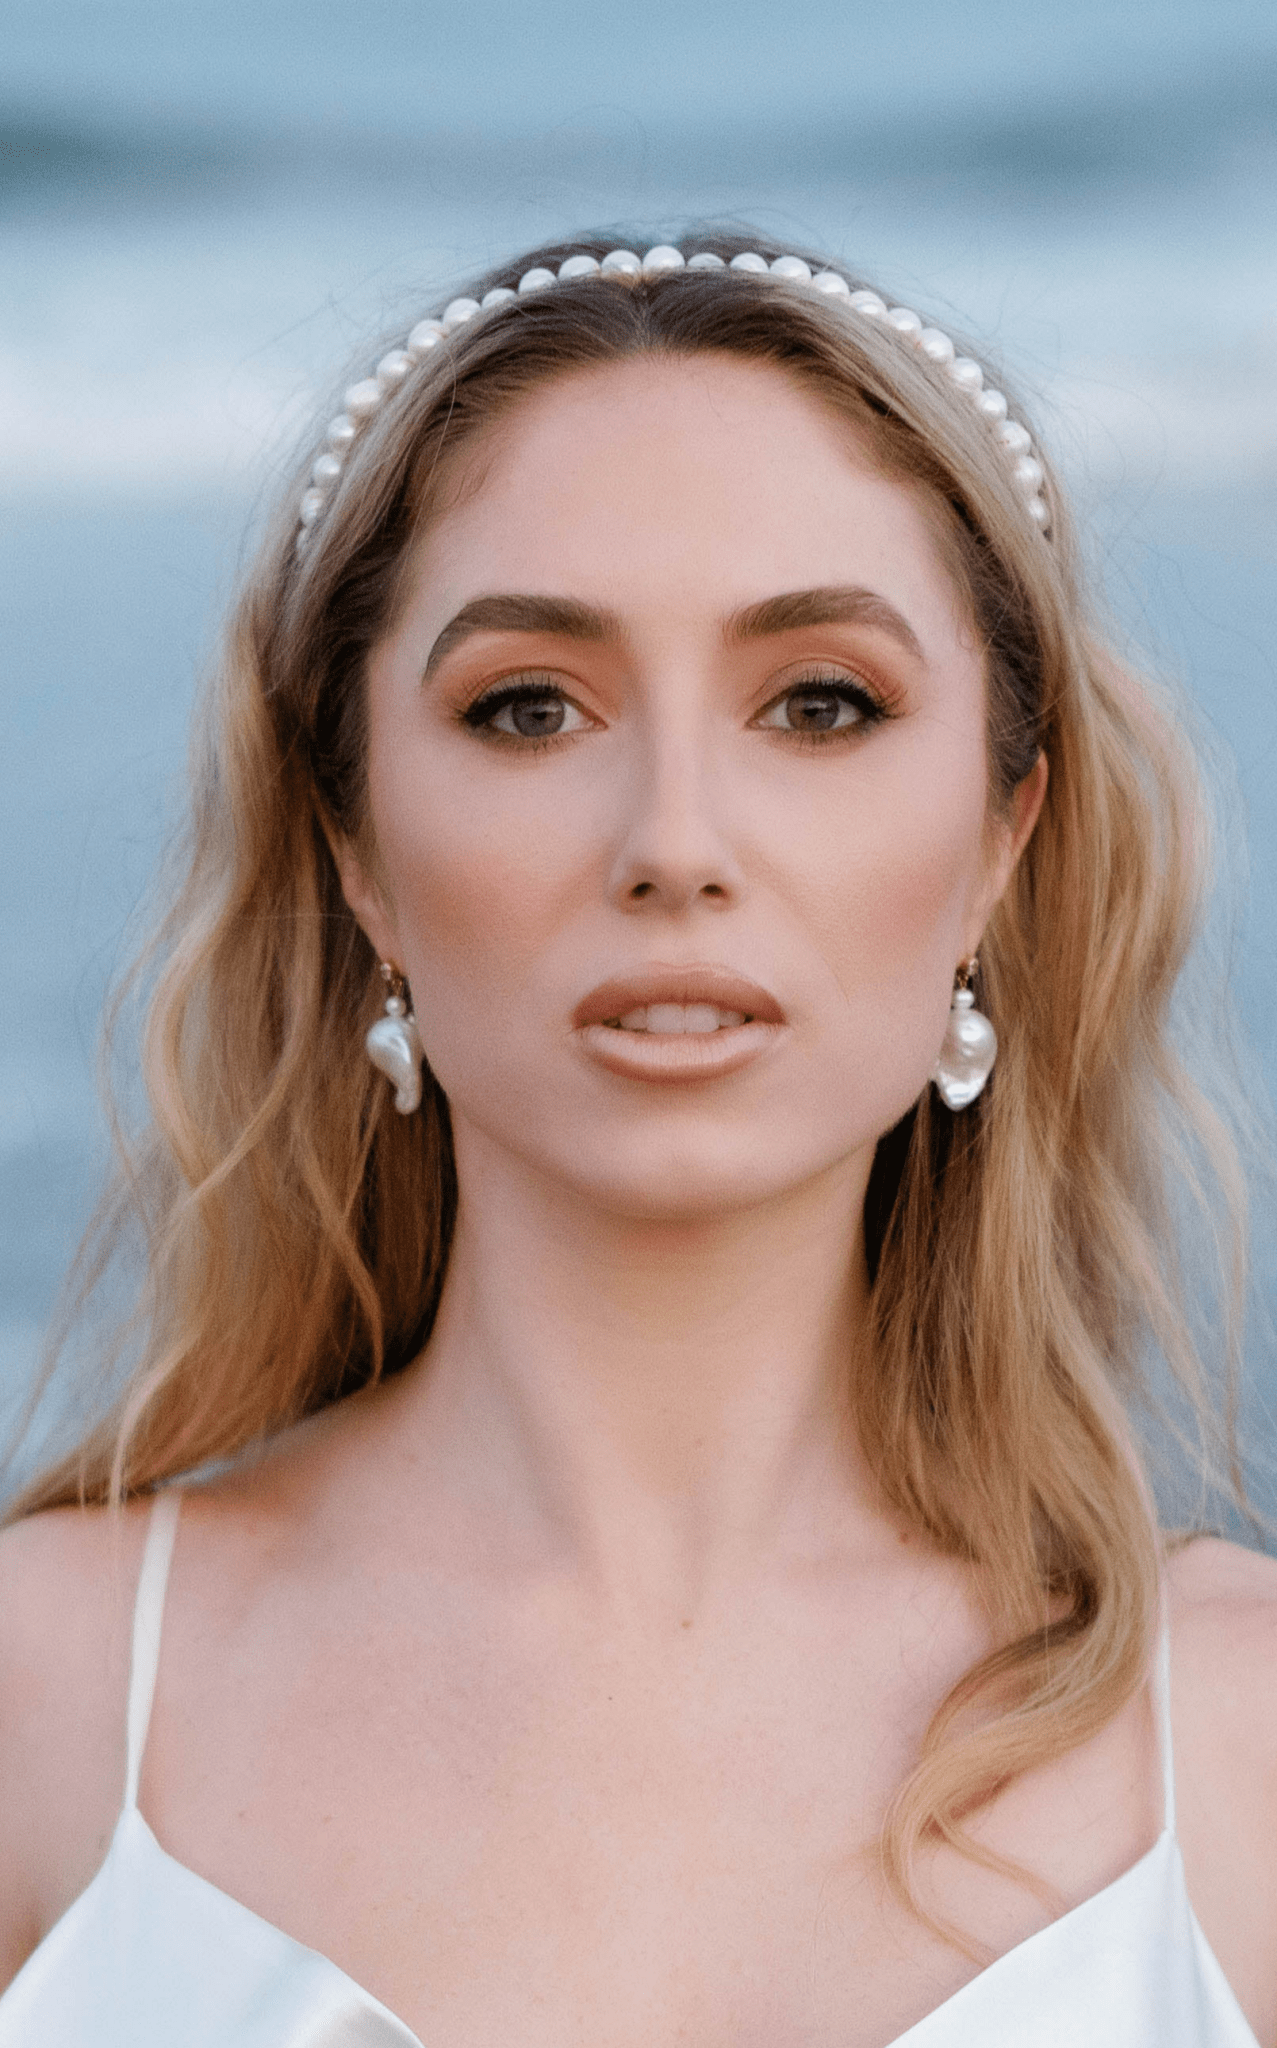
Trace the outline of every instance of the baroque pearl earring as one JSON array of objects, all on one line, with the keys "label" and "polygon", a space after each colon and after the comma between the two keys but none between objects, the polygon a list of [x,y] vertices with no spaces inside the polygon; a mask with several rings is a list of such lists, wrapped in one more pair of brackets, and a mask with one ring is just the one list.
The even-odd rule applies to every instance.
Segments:
[{"label": "baroque pearl earring", "polygon": [[404,978],[392,963],[383,961],[380,965],[381,975],[388,985],[385,1014],[373,1024],[366,1034],[365,1047],[371,1063],[395,1084],[395,1109],[402,1114],[411,1114],[421,1102],[423,1052],[414,1016],[407,1008]]},{"label": "baroque pearl earring", "polygon": [[991,1073],[997,1055],[997,1037],[991,1021],[976,1008],[971,984],[979,964],[974,956],[958,968],[946,1032],[932,1074],[941,1097],[951,1112],[965,1109],[980,1095]]}]

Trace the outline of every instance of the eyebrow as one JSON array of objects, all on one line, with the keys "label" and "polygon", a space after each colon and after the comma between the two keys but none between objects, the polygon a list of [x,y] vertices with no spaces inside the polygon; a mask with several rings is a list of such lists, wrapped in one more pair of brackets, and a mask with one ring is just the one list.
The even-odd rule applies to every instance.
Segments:
[{"label": "eyebrow", "polygon": [[861,586],[825,586],[782,594],[739,611],[728,621],[726,635],[730,642],[745,642],[794,630],[830,624],[864,624],[896,639],[915,659],[924,660],[922,645],[909,623],[893,604],[877,593]]},{"label": "eyebrow", "polygon": [[423,681],[428,681],[445,658],[468,637],[479,631],[538,632],[583,641],[598,642],[623,638],[622,622],[614,613],[571,599],[537,595],[501,594],[476,598],[463,606],[443,628],[432,645],[423,672]]},{"label": "eyebrow", "polygon": [[[448,655],[467,638],[480,631],[535,632],[595,643],[625,639],[624,626],[616,613],[572,599],[528,594],[495,594],[472,599],[443,627],[430,649],[421,680],[428,681]],[[924,659],[922,647],[911,626],[894,605],[877,593],[860,586],[823,586],[777,595],[732,614],[725,623],[724,636],[728,644],[741,644],[791,631],[829,624],[864,624],[894,638],[913,658]]]}]

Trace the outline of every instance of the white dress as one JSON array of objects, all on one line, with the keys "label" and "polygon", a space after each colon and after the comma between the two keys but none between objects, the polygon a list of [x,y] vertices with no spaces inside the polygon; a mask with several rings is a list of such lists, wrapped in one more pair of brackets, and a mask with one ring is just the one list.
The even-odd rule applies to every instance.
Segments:
[{"label": "white dress", "polygon": [[[333,1963],[296,1941],[164,1852],[138,1810],[137,1792],[157,1669],[165,1589],[180,1505],[180,1492],[170,1489],[155,1500],[138,1584],[128,1711],[126,1788],[123,1809],[105,1860],[92,1881],[43,1940],[0,2000],[0,2048],[425,2048],[409,2028]],[[892,2048],[1258,2048],[1258,2044],[1192,1912],[1175,1832],[1166,1635],[1162,1636],[1158,1688],[1165,1794],[1164,1830],[1148,1853],[1116,1881],[1006,1954],[892,2044]]]}]

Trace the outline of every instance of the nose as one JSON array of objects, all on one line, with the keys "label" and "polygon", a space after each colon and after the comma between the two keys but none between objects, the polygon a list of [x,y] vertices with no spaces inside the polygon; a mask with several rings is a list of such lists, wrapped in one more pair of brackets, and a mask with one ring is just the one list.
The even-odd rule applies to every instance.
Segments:
[{"label": "nose", "polygon": [[671,914],[684,914],[695,905],[725,907],[740,897],[744,879],[719,815],[724,797],[706,754],[705,734],[668,732],[650,737],[639,758],[628,802],[621,818],[609,882],[609,897],[618,907],[659,909]]}]

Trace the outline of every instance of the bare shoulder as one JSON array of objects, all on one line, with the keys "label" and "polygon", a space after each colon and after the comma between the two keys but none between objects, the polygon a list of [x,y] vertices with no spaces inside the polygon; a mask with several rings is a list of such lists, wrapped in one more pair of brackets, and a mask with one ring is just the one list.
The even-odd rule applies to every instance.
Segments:
[{"label": "bare shoulder", "polygon": [[1265,1706],[1277,1742],[1277,1719],[1272,1712],[1277,1700],[1277,1560],[1221,1539],[1202,1537],[1184,1544],[1169,1557],[1167,1571],[1172,1637],[1177,1665],[1198,1668],[1217,1695],[1225,1688],[1238,1709],[1244,1712],[1249,1704]]},{"label": "bare shoulder", "polygon": [[1168,1562],[1172,1718],[1179,1835],[1192,1903],[1215,1953],[1261,2040],[1277,2036],[1277,1787],[1277,1562],[1231,1543],[1204,1537],[1182,1547]]},{"label": "bare shoulder", "polygon": [[1168,1557],[1167,1572],[1174,1591],[1186,1600],[1200,1602],[1223,1600],[1257,1601],[1277,1608],[1277,1560],[1250,1548],[1212,1536],[1197,1536],[1175,1546]]},{"label": "bare shoulder", "polygon": [[1239,1773],[1251,1780],[1250,1791],[1260,1794],[1266,1785],[1277,1822],[1277,1560],[1217,1538],[1198,1538],[1176,1550],[1167,1568],[1175,1701],[1186,1724],[1186,1737],[1197,1746],[1210,1746],[1239,1783]]},{"label": "bare shoulder", "polygon": [[145,1529],[145,1506],[120,1511],[61,1509],[33,1516],[0,1532],[0,1982],[7,1981],[43,1932],[91,1877],[106,1848],[120,1806],[131,1612]]}]

